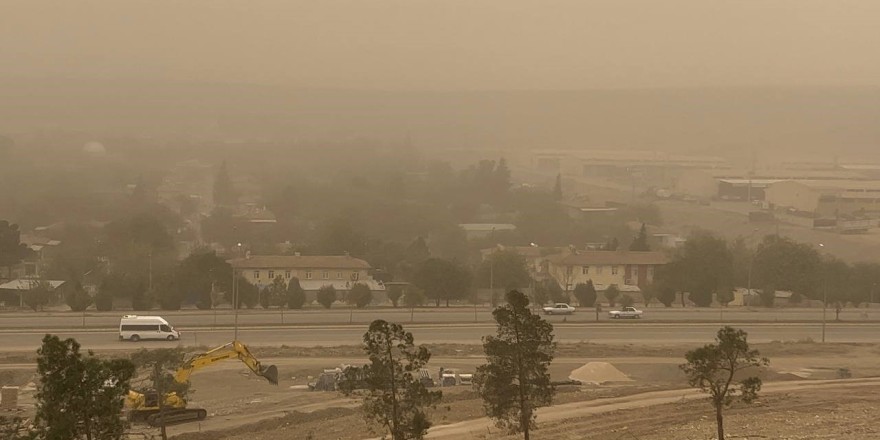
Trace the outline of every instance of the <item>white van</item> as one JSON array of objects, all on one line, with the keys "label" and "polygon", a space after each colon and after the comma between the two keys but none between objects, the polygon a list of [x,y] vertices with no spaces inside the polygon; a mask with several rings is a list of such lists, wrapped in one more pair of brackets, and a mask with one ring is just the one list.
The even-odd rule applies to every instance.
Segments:
[{"label": "white van", "polygon": [[180,332],[176,330],[164,319],[158,316],[148,316],[126,315],[121,318],[119,333],[119,340],[128,340],[135,342],[140,340],[153,339],[167,340],[171,341],[180,339]]}]

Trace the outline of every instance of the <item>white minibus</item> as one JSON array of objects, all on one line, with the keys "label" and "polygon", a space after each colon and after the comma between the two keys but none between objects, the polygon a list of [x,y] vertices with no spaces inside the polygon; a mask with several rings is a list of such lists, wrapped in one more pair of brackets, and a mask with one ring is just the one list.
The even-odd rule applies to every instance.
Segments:
[{"label": "white minibus", "polygon": [[153,339],[167,340],[171,341],[180,339],[180,332],[176,330],[164,319],[158,316],[148,316],[126,315],[121,319],[119,331],[119,339],[135,342],[140,340]]}]

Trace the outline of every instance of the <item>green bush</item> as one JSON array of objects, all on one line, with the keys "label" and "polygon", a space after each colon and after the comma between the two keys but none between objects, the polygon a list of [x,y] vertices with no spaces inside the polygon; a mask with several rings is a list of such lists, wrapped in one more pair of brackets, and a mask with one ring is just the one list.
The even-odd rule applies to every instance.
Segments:
[{"label": "green bush", "polygon": [[78,282],[74,288],[66,293],[65,297],[65,301],[72,311],[77,311],[77,312],[86,310],[93,302],[92,298],[82,287]]},{"label": "green bush", "polygon": [[331,285],[325,285],[320,288],[317,293],[317,301],[326,308],[329,309],[336,300],[337,298],[337,292],[335,288]]},{"label": "green bush", "polygon": [[298,278],[295,277],[290,279],[287,288],[287,304],[290,309],[302,309],[306,301],[306,296],[304,291],[301,286]]},{"label": "green bush", "polygon": [[372,292],[366,284],[360,283],[355,283],[351,288],[349,292],[348,301],[350,304],[354,304],[358,308],[363,308],[370,304],[372,300]]}]

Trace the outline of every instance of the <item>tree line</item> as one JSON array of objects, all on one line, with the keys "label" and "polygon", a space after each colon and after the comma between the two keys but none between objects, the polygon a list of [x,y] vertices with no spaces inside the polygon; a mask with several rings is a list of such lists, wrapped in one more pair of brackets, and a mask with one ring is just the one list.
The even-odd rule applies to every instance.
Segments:
[{"label": "tree line", "polygon": [[811,245],[778,235],[767,235],[754,247],[749,247],[743,238],[730,241],[708,232],[697,232],[689,237],[682,247],[675,252],[670,263],[657,269],[654,284],[647,289],[648,297],[657,299],[669,307],[676,299],[685,296],[698,306],[707,307],[714,301],[726,303],[733,299],[732,291],[734,287],[750,287],[759,291],[762,305],[774,306],[774,291],[781,290],[793,292],[789,303],[796,304],[806,299],[819,300],[827,299],[828,303],[842,307],[848,304],[856,307],[875,299],[880,281],[880,264],[871,262],[849,264]]}]

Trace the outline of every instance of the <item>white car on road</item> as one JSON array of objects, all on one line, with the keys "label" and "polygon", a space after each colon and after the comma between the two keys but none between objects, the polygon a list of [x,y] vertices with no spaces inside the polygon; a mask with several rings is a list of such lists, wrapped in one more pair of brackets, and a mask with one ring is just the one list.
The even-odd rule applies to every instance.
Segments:
[{"label": "white car on road", "polygon": [[621,310],[613,311],[609,311],[609,317],[613,319],[620,319],[624,318],[637,319],[641,318],[643,312],[632,307],[625,307]]},{"label": "white car on road", "polygon": [[557,303],[552,306],[543,307],[543,312],[548,315],[563,314],[573,314],[575,311],[575,307],[569,305],[564,303]]}]

